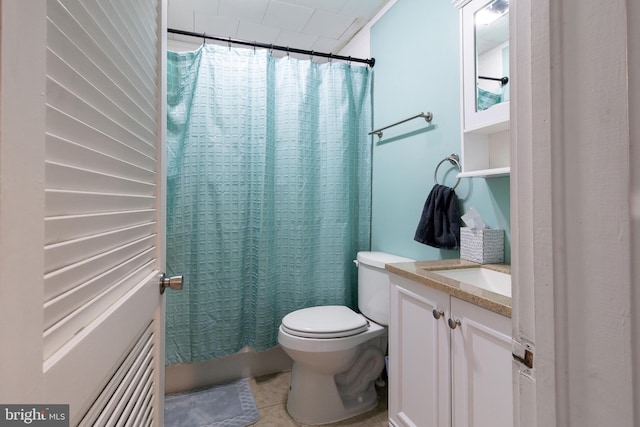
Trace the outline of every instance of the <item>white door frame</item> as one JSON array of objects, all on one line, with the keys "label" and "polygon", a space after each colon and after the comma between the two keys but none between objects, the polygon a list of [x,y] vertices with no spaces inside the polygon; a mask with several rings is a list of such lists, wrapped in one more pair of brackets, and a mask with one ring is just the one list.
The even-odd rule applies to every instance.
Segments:
[{"label": "white door frame", "polygon": [[[28,7],[15,7],[4,0],[0,14],[2,34],[15,34],[16,38],[1,37],[0,86],[0,314],[0,343],[15,343],[13,349],[6,345],[0,346],[0,372],[3,384],[32,383],[42,372],[42,352],[32,346],[42,339],[43,323],[42,302],[44,298],[43,290],[44,252],[33,248],[42,248],[44,239],[44,200],[45,108],[44,101],[46,68],[44,50],[46,24],[46,1],[30,1]],[[27,403],[40,397],[44,390],[6,390],[0,385],[0,400],[4,403]],[[25,22],[33,23],[26,32]],[[44,52],[34,56],[33,52]]]},{"label": "white door frame", "polygon": [[516,426],[637,426],[640,405],[638,364],[640,360],[639,320],[637,315],[640,304],[638,257],[640,253],[640,127],[638,119],[640,88],[639,40],[640,6],[633,0],[519,0],[512,2],[513,94],[511,106],[512,156],[511,192],[514,295],[513,299],[514,341],[529,345],[534,354],[534,368],[530,370],[514,364]]}]

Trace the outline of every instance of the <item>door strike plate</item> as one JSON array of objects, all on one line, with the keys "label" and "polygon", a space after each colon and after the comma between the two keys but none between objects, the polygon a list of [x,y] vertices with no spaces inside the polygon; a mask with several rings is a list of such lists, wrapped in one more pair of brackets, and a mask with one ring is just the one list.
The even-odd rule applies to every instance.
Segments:
[{"label": "door strike plate", "polygon": [[512,353],[513,358],[526,366],[527,368],[532,369],[533,367],[533,354],[529,349],[525,349],[524,356],[524,358]]}]

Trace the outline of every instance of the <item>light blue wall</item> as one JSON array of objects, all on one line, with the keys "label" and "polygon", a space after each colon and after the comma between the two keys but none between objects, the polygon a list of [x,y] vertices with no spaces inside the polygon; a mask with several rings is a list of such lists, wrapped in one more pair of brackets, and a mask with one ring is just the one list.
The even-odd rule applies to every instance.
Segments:
[{"label": "light blue wall", "polygon": [[[422,112],[432,111],[434,115],[432,126],[427,127],[424,120],[416,119],[385,131],[381,141],[374,135],[372,229],[372,250],[379,250],[420,260],[459,258],[459,251],[441,250],[415,242],[413,238],[425,200],[433,185],[433,175],[438,162],[453,152],[460,154],[461,138],[459,23],[458,11],[449,0],[400,0],[371,29],[371,54],[376,60],[374,71],[374,128],[382,127]],[[472,205],[476,208],[490,227],[504,229],[506,236],[505,243],[506,261],[510,263],[509,177],[486,179],[481,178],[463,179],[455,191],[463,204],[463,213]],[[451,186],[455,183],[455,171],[447,162],[440,167],[438,174],[439,183]]]}]

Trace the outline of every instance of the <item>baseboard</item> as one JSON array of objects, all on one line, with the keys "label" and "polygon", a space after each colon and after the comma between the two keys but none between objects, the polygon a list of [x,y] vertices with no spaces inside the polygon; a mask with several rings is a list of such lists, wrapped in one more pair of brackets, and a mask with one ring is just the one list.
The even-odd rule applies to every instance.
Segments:
[{"label": "baseboard", "polygon": [[172,393],[231,381],[242,378],[256,377],[291,370],[292,359],[278,346],[266,351],[256,352],[248,347],[237,353],[230,356],[197,363],[173,365],[165,368],[165,393]]}]

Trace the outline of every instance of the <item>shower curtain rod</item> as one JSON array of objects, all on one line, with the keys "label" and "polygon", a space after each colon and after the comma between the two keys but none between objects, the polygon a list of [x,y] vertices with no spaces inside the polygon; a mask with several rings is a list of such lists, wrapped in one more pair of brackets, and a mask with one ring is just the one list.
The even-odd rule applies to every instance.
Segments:
[{"label": "shower curtain rod", "polygon": [[227,38],[209,35],[205,33],[198,33],[169,28],[168,27],[167,32],[170,33],[207,39],[231,43],[246,46],[263,48],[273,50],[285,51],[289,53],[305,54],[307,55],[352,62],[365,63],[371,67],[375,66],[375,58],[366,59],[347,56],[336,55],[331,53],[318,52],[270,44],[249,41],[227,37]]}]

